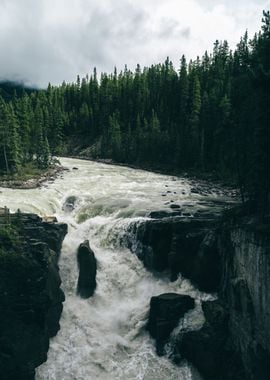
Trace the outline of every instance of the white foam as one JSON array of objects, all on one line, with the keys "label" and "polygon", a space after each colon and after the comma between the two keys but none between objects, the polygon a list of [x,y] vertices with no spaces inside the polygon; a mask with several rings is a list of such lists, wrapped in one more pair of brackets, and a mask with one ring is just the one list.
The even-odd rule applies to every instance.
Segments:
[{"label": "white foam", "polygon": [[[64,165],[72,169],[54,182],[41,189],[23,190],[1,189],[0,206],[6,205],[14,211],[18,208],[27,212],[36,212],[41,215],[55,214],[58,220],[69,224],[69,231],[64,242],[60,262],[60,274],[63,282],[62,286],[66,296],[61,322],[61,329],[56,337],[51,340],[47,361],[36,370],[36,380],[130,380],[199,379],[198,374],[185,362],[178,368],[165,357],[157,357],[154,343],[145,329],[151,296],[167,292],[174,292],[193,295],[198,300],[196,310],[187,317],[178,328],[184,328],[193,323],[203,323],[200,308],[200,299],[208,299],[208,295],[199,292],[186,280],[180,278],[172,284],[165,276],[158,279],[146,270],[136,256],[121,245],[131,222],[139,221],[147,216],[150,210],[169,209],[164,203],[168,199],[183,205],[188,201],[193,204],[203,198],[197,194],[193,196],[190,191],[191,187],[188,181],[138,170],[71,159],[61,159]],[[78,275],[76,252],[78,245],[87,238],[98,260],[97,287],[94,297],[87,300],[80,299],[76,294],[76,287]],[[62,207],[68,196],[75,196],[78,200],[73,211],[63,211]],[[72,170],[75,165],[79,170]],[[84,219],[79,217],[84,213]]]}]

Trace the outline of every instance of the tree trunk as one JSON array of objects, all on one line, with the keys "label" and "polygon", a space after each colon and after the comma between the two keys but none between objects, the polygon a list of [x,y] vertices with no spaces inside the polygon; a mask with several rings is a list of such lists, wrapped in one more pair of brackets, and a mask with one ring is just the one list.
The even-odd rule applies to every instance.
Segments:
[{"label": "tree trunk", "polygon": [[8,173],[9,175],[9,168],[6,152],[6,147],[7,146],[3,145],[3,150],[5,162],[7,175]]}]

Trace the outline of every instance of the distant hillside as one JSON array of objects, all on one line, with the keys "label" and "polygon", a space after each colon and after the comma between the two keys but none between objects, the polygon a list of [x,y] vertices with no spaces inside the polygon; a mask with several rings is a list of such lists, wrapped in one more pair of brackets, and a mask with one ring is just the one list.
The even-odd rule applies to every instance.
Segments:
[{"label": "distant hillside", "polygon": [[20,96],[25,92],[29,94],[32,92],[38,90],[36,89],[25,86],[26,85],[22,82],[6,81],[0,81],[0,94],[7,102],[7,100],[11,100],[16,92],[17,96]]}]

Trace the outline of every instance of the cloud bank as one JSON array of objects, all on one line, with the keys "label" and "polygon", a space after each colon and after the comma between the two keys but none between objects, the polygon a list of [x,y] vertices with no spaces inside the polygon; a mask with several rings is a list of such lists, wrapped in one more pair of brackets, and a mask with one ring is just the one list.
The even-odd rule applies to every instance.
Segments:
[{"label": "cloud bank", "polygon": [[227,39],[233,48],[247,28],[251,36],[260,28],[262,9],[270,9],[270,2],[265,0],[219,0],[139,0],[135,1],[128,0],[0,0],[0,79],[22,80],[28,84],[44,87],[50,82],[56,85],[64,81],[73,81],[77,74],[83,75],[97,67],[98,71],[111,72],[116,65],[121,70],[126,63],[132,70],[139,63],[144,66],[163,61],[168,55],[178,68],[180,58],[183,53],[190,59],[203,54],[205,50],[212,51],[213,41]]}]

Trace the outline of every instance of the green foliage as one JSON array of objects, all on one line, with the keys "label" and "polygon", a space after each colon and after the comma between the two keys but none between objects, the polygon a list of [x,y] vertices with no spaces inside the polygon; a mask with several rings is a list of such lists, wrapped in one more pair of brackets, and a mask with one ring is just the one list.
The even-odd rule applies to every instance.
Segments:
[{"label": "green foliage", "polygon": [[17,225],[19,224],[11,224],[13,225],[7,224],[9,225],[0,226],[0,240],[1,244],[0,249],[0,254],[4,254],[4,252],[2,249],[3,245],[4,246],[8,247],[8,251],[12,250],[16,250],[17,245],[20,240],[20,226]]},{"label": "green foliage", "polygon": [[82,78],[78,76],[76,82],[55,87],[49,85],[47,90],[16,96],[10,101],[5,101],[0,97],[0,172],[7,173],[18,170],[30,161],[36,161],[40,168],[45,168],[51,163],[51,154],[62,154],[66,142],[75,141],[79,142],[81,151],[90,153],[92,157],[111,158],[116,161],[142,165],[161,166],[179,170],[198,170],[208,172],[214,171],[221,177],[238,181],[243,200],[251,200],[262,214],[269,212],[270,198],[270,130],[269,126],[270,110],[270,12],[263,12],[262,31],[249,40],[247,31],[241,39],[234,52],[230,51],[227,41],[215,41],[212,54],[205,53],[203,57],[187,63],[184,55],[181,59],[179,71],[174,68],[168,57],[164,63],[142,68],[138,64],[134,73],[126,68],[118,73],[116,69],[110,75],[102,73],[99,80],[95,68],[92,75]]}]

